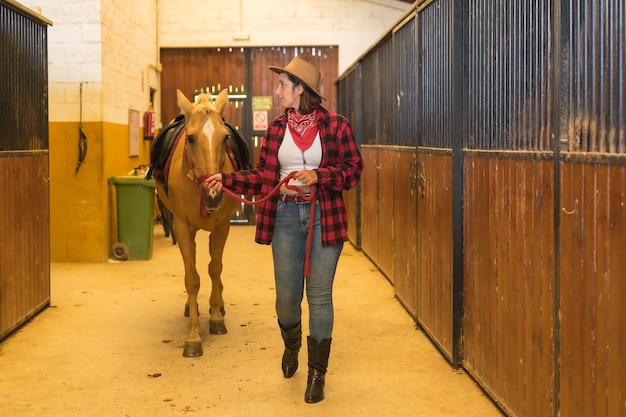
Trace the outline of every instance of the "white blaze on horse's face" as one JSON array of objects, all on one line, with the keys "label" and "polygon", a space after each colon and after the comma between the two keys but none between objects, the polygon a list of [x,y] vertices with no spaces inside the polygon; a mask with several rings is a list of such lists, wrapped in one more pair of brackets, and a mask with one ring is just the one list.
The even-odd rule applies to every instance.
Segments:
[{"label": "white blaze on horse's face", "polygon": [[228,133],[226,128],[222,121],[222,117],[216,106],[210,102],[207,96],[201,95],[188,118],[186,127],[187,131],[187,144],[189,157],[193,164],[195,178],[206,176],[221,171],[226,154],[225,147],[225,143]]},{"label": "white blaze on horse's face", "polygon": [[202,139],[207,141],[207,149],[209,153],[208,163],[209,161],[209,172],[206,174],[211,174],[219,172],[221,167],[217,165],[219,162],[220,166],[223,159],[223,145],[224,139],[222,134],[217,137],[215,127],[211,119],[209,117],[202,128],[202,131],[205,137]]},{"label": "white blaze on horse's face", "polygon": [[[228,90],[222,90],[213,104],[208,95],[201,94],[195,103],[191,104],[179,90],[178,99],[179,105],[186,118],[186,152],[192,166],[192,178],[199,183],[205,178],[212,174],[221,172],[226,154],[226,142],[228,131],[223,121],[222,116],[228,102]],[[210,192],[204,193],[203,210],[209,213],[220,208],[221,193]]]}]

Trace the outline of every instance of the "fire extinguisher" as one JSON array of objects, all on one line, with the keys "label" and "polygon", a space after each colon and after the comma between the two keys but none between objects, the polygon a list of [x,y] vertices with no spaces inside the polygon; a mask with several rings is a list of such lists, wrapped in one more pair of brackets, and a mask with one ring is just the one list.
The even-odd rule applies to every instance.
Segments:
[{"label": "fire extinguisher", "polygon": [[144,121],[143,119],[144,127],[144,139],[153,139],[155,135],[155,114],[154,110],[151,105],[148,110],[144,114]]}]

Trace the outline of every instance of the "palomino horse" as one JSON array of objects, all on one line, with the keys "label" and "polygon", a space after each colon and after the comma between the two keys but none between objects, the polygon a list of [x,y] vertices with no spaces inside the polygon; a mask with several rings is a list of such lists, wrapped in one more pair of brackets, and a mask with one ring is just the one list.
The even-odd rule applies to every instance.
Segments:
[{"label": "palomino horse", "polygon": [[[231,217],[239,203],[230,196],[203,189],[201,184],[210,174],[220,172],[233,172],[237,167],[237,162],[231,159],[232,149],[228,144],[233,128],[224,122],[222,115],[228,103],[227,89],[220,92],[213,104],[209,96],[202,94],[193,104],[177,89],[178,104],[183,114],[177,118],[182,129],[176,130],[175,139],[166,147],[157,136],[151,150],[151,167],[155,168],[154,177],[159,198],[173,214],[173,223],[177,241],[183,260],[185,272],[185,284],[188,297],[185,312],[188,317],[188,332],[185,340],[183,357],[196,357],[202,355],[202,342],[199,330],[198,294],[200,286],[200,277],[196,268],[196,248],[195,237],[198,230],[210,231],[209,245],[210,261],[208,267],[211,283],[209,330],[211,334],[223,334],[227,332],[224,320],[224,301],[222,297],[223,285],[221,280],[223,251],[229,234]],[[167,164],[164,157],[158,164],[159,153],[167,156]]]}]

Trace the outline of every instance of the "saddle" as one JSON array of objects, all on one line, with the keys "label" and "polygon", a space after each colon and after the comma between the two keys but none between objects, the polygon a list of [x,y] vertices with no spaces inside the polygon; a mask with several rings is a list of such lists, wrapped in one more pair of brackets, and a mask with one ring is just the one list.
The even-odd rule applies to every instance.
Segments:
[{"label": "saddle", "polygon": [[[167,175],[169,170],[169,166],[175,145],[180,138],[183,129],[185,125],[185,117],[182,113],[160,131],[152,142],[150,150],[150,167],[145,178],[149,180],[153,177],[157,181],[163,184],[166,194],[168,190],[167,183]],[[246,141],[238,130],[231,124],[223,119],[229,133],[226,144],[227,146],[227,152],[237,170],[251,169],[250,156],[248,145]]]}]

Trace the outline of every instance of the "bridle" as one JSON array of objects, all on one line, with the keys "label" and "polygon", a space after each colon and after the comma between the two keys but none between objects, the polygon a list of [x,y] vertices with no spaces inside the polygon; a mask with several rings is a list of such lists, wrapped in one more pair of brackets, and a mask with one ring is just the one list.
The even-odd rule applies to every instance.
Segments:
[{"label": "bridle", "polygon": [[[210,213],[206,213],[203,209],[203,203],[207,187],[202,186],[203,184],[212,174],[198,175],[189,155],[187,145],[187,141],[185,141],[184,153],[184,157],[192,175],[192,179],[197,185],[201,187],[200,191],[199,210],[199,215],[205,219],[210,217]],[[236,161],[233,154],[231,149],[226,142],[226,151],[231,160]]]}]

